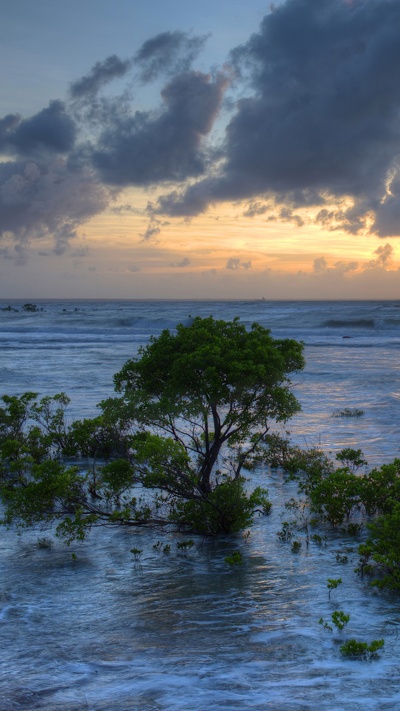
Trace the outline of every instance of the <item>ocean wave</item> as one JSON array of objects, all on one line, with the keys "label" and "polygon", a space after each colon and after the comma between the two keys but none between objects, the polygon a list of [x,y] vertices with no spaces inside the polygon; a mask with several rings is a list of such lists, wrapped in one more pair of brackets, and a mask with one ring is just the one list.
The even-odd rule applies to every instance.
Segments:
[{"label": "ocean wave", "polygon": [[334,328],[367,328],[371,329],[376,327],[376,323],[375,319],[370,319],[366,318],[364,319],[329,319],[323,322],[323,327]]}]

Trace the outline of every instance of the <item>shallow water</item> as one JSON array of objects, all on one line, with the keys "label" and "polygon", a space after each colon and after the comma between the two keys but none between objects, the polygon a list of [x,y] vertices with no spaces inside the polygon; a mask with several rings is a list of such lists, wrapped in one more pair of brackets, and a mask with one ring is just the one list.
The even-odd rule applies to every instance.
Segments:
[{"label": "shallow water", "polygon": [[[349,537],[336,541],[328,530],[326,546],[311,543],[308,550],[300,533],[301,549],[297,555],[275,535],[288,515],[282,506],[295,492],[293,485],[284,484],[278,472],[258,471],[250,485],[267,485],[274,504],[271,516],[257,518],[250,536],[201,541],[185,555],[175,545],[183,537],[172,533],[102,529],[93,531],[86,542],[68,548],[49,531],[1,531],[0,573],[0,711],[23,709],[135,711],[210,711],[234,709],[278,711],[400,709],[399,635],[400,599],[371,589],[355,573],[358,541]],[[295,379],[295,389],[304,410],[288,427],[298,441],[321,445],[334,451],[346,445],[363,446],[370,462],[390,461],[399,451],[397,428],[400,381],[398,358],[400,311],[395,303],[352,304],[184,303],[44,303],[38,314],[0,312],[1,378],[2,392],[19,393],[29,388],[45,394],[64,390],[72,395],[72,415],[94,414],[96,402],[112,393],[112,374],[154,333],[198,313],[227,319],[239,314],[247,324],[256,319],[272,328],[273,336],[302,338],[306,344],[307,369]],[[378,659],[369,662],[345,660],[339,652],[340,643],[349,636],[368,641],[384,637],[386,646]],[[320,616],[327,620],[336,608],[352,616],[343,634],[326,632],[318,623]],[[366,411],[361,418],[332,418],[333,411],[345,407],[360,407]],[[234,550],[242,551],[243,565],[230,568],[223,559]],[[343,582],[328,598],[327,578],[342,578]],[[159,539],[171,545],[170,555],[153,549]],[[139,562],[132,559],[131,548],[143,549]],[[347,565],[336,562],[337,552],[349,556]]]}]

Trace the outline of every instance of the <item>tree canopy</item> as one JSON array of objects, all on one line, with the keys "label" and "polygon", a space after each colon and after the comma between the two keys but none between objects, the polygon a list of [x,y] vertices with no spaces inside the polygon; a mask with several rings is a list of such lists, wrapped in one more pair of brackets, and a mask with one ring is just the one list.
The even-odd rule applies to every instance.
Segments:
[{"label": "tree canopy", "polygon": [[[128,361],[115,377],[116,388],[123,393],[123,400],[131,417],[140,425],[161,432],[183,446],[190,455],[200,489],[204,492],[211,492],[214,469],[223,446],[235,451],[234,462],[229,469],[229,474],[238,477],[245,462],[256,451],[269,429],[271,421],[284,422],[301,409],[290,388],[289,374],[301,370],[304,366],[301,344],[291,339],[277,340],[272,338],[269,331],[255,322],[249,331],[236,318],[233,322],[197,317],[188,326],[179,325],[175,334],[167,330],[140,350],[140,359]],[[104,408],[114,407],[110,401]]]}]

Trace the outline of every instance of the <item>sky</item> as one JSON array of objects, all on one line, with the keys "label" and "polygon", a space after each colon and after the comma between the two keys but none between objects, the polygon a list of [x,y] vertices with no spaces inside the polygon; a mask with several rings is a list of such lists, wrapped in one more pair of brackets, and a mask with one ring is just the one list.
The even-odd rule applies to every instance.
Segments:
[{"label": "sky", "polygon": [[400,291],[400,0],[227,0],[146,0],[2,0],[0,103],[0,299],[76,298],[321,299],[399,299]]}]

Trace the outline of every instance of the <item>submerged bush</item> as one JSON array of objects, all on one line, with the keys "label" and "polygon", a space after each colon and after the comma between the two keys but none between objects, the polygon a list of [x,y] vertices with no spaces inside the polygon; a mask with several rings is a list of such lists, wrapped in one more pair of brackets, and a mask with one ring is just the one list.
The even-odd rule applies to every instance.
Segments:
[{"label": "submerged bush", "polygon": [[267,497],[268,491],[258,487],[249,496],[246,492],[244,486],[245,482],[243,478],[227,481],[216,486],[214,490],[193,500],[175,502],[170,514],[171,521],[205,535],[213,535],[221,533],[235,533],[247,527],[252,522],[255,511],[265,514],[269,513],[271,505]]},{"label": "submerged bush", "polygon": [[391,512],[383,515],[368,525],[370,534],[366,543],[359,546],[359,552],[361,556],[360,565],[360,570],[371,575],[373,585],[383,588],[388,588],[395,591],[400,591],[400,502],[393,507]]},{"label": "submerged bush", "polygon": [[343,655],[348,657],[368,659],[376,655],[377,652],[384,647],[384,640],[373,640],[370,644],[358,641],[353,638],[342,644],[340,650]]},{"label": "submerged bush", "polygon": [[347,407],[341,410],[337,410],[333,412],[332,416],[337,418],[342,417],[360,417],[364,414],[364,410],[357,408],[349,408]]}]

